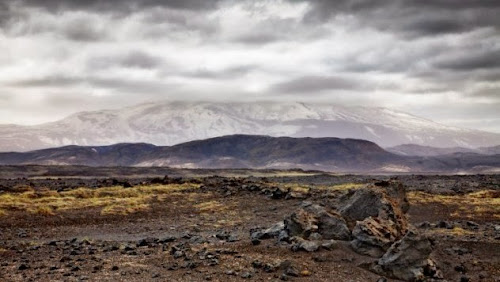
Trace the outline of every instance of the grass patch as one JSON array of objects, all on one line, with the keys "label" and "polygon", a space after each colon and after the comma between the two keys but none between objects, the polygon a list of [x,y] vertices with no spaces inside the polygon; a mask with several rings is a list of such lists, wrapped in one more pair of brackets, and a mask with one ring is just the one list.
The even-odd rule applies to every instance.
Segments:
[{"label": "grass patch", "polygon": [[339,191],[343,191],[353,189],[358,189],[365,186],[365,184],[353,183],[342,183],[344,184],[339,184],[331,186],[327,186],[323,187],[323,189],[330,190]]},{"label": "grass patch", "polygon": [[456,226],[454,228],[450,229],[444,229],[440,228],[430,231],[431,233],[443,235],[450,235],[459,237],[463,236],[470,235],[474,234],[474,232],[469,230],[466,230],[460,227]]},{"label": "grass patch", "polygon": [[120,186],[108,187],[95,189],[85,188],[80,188],[68,191],[59,192],[48,190],[40,190],[36,191],[32,189],[18,193],[7,193],[0,195],[0,216],[4,216],[13,211],[22,211],[34,214],[48,216],[54,215],[61,211],[78,209],[93,208],[102,208],[101,214],[105,215],[112,214],[127,214],[147,210],[152,200],[165,199],[166,195],[178,193],[186,190],[199,188],[199,184],[186,184],[155,185],[145,186],[137,186],[130,188],[124,188]]},{"label": "grass patch", "polygon": [[223,211],[227,209],[227,207],[219,202],[214,200],[213,201],[209,201],[200,203],[195,205],[195,206],[200,212],[205,213],[211,213]]},{"label": "grass patch", "polygon": [[306,193],[307,193],[311,190],[323,190],[340,191],[344,191],[352,189],[357,189],[365,186],[365,184],[353,183],[346,183],[334,185],[313,185],[291,184],[280,184],[276,183],[275,186],[281,187],[285,189],[290,189],[291,192]]},{"label": "grass patch", "polygon": [[474,218],[480,216],[493,217],[500,220],[500,191],[488,190],[481,191],[470,193],[463,195],[449,195],[433,194],[424,192],[416,191],[408,193],[408,198],[411,205],[435,204],[439,204],[452,207],[454,211],[449,215],[456,217]]}]

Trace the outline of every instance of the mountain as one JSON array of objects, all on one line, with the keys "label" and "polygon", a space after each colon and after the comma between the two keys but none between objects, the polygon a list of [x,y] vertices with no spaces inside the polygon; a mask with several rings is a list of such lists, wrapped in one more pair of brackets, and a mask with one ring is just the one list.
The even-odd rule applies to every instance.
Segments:
[{"label": "mountain", "polygon": [[247,135],[232,135],[188,142],[172,146],[156,146],[149,144],[119,144],[108,146],[69,146],[25,152],[0,153],[0,165],[24,165],[28,164],[51,165],[121,166],[162,166],[192,168],[277,168],[283,169],[296,168],[346,172],[458,172],[474,170],[477,172],[490,171],[500,168],[500,155],[485,156],[472,153],[459,153],[436,157],[414,157],[397,155],[386,151],[374,143],[367,140],[331,138],[300,138]]},{"label": "mountain", "polygon": [[397,146],[386,148],[387,151],[400,155],[405,156],[436,156],[452,154],[459,153],[474,153],[486,155],[493,155],[500,154],[500,146],[489,147],[471,148],[456,147],[448,148],[441,148],[428,146],[424,146],[415,144],[404,144]]},{"label": "mountain", "polygon": [[168,145],[232,134],[252,134],[276,136],[307,137],[327,137],[352,138],[368,140],[387,147],[410,143],[439,147],[474,147],[498,145],[500,141],[500,134],[450,127],[405,113],[384,108],[344,107],[328,104],[313,104],[293,102],[216,103],[202,102],[163,102],[146,104],[115,110],[107,110],[77,113],[59,121],[34,126],[0,125],[0,151],[24,151],[68,145],[99,146],[118,143],[137,143],[144,142],[159,145]]},{"label": "mountain", "polygon": [[375,168],[387,162],[399,160],[399,156],[387,152],[374,143],[365,140],[330,138],[299,138],[244,135],[232,135],[203,140],[193,141],[173,146],[156,146],[148,144],[120,144],[108,146],[94,146],[90,147],[72,146],[40,150],[22,153],[15,152],[9,153],[0,153],[0,164],[4,165],[21,164],[69,165],[106,166],[163,166],[197,168],[296,168],[319,169],[362,170]]},{"label": "mountain", "polygon": [[479,152],[483,154],[490,155],[500,154],[500,145],[496,146],[490,147],[482,147],[478,148]]}]

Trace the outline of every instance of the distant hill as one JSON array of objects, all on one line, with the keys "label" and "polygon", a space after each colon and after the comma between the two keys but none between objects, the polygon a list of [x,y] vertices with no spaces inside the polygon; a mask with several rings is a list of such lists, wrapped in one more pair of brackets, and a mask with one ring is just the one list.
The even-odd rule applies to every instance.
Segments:
[{"label": "distant hill", "polygon": [[231,135],[184,143],[173,146],[156,146],[149,144],[119,144],[108,146],[71,146],[33,151],[24,153],[0,153],[0,165],[24,165],[28,164],[51,165],[121,166],[162,166],[192,168],[280,168],[284,169],[295,168],[345,172],[458,172],[471,170],[484,171],[500,168],[500,155],[485,156],[473,153],[463,153],[434,157],[416,157],[402,156],[388,152],[372,142],[366,140],[331,138],[304,138],[276,137],[253,135]]},{"label": "distant hill", "polygon": [[387,151],[400,155],[407,156],[436,156],[452,154],[457,153],[474,153],[487,155],[491,155],[500,154],[500,146],[489,147],[471,148],[458,147],[446,148],[441,148],[428,146],[424,146],[415,144],[404,144],[397,146],[386,148]]},{"label": "distant hill", "polygon": [[448,126],[406,113],[391,109],[363,107],[345,107],[333,104],[321,104],[290,102],[216,103],[212,102],[158,102],[119,109],[77,113],[58,121],[32,126],[8,125],[0,125],[0,152],[15,151],[26,151],[70,145],[97,146],[120,143],[137,143],[144,142],[162,146],[169,146],[190,141],[235,134],[250,134],[276,136],[305,137],[329,137],[362,139],[374,142],[384,147],[410,143],[438,147],[460,147],[473,148],[498,145],[500,134]]}]

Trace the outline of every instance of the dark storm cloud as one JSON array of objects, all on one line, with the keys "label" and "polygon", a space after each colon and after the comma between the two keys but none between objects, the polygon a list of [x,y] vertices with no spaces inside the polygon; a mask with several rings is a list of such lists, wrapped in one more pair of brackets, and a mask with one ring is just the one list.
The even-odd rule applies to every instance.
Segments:
[{"label": "dark storm cloud", "polygon": [[65,38],[72,40],[85,42],[100,41],[106,38],[105,32],[97,27],[88,22],[88,19],[77,19],[70,22],[67,26],[63,27],[62,33]]},{"label": "dark storm cloud", "polygon": [[411,37],[427,35],[434,35],[465,32],[482,27],[491,27],[497,29],[500,25],[500,1],[492,0],[479,1],[475,0],[462,0],[458,1],[450,0],[409,0],[405,1],[395,0],[343,0],[337,1],[324,0],[308,1],[312,7],[308,14],[303,18],[307,22],[325,21],[339,15],[353,15],[360,25],[372,27],[384,30],[394,31]]},{"label": "dark storm cloud", "polygon": [[117,91],[121,93],[144,94],[165,94],[177,87],[176,85],[160,81],[156,81],[136,80],[133,79],[127,80],[108,78],[90,78],[86,80],[91,86],[94,86],[100,88],[108,89],[113,91]]},{"label": "dark storm cloud", "polygon": [[83,82],[82,79],[78,78],[69,77],[64,75],[52,75],[46,77],[21,80],[13,81],[6,85],[13,87],[30,88],[47,87],[62,87],[75,85]]},{"label": "dark storm cloud", "polygon": [[7,3],[3,2],[0,1],[0,27],[4,25],[12,16],[11,14],[10,7]]},{"label": "dark storm cloud", "polygon": [[[73,10],[87,10],[113,12],[118,13],[123,12],[127,13],[139,9],[161,6],[175,9],[196,10],[204,10],[216,8],[219,0],[131,0],[115,1],[93,0],[15,0],[13,1],[25,6],[47,9],[50,11]],[[12,2],[12,0],[1,0],[4,2]]]},{"label": "dark storm cloud", "polygon": [[198,30],[208,34],[214,33],[217,29],[218,25],[217,21],[211,20],[204,16],[200,11],[192,10],[181,10],[168,7],[153,7],[144,15],[143,20],[145,23],[153,25],[161,25],[167,23],[171,26],[172,29],[193,30]]},{"label": "dark storm cloud", "polygon": [[[500,103],[500,86],[495,87],[482,89],[480,89],[475,91],[471,94],[474,96],[482,97],[493,98],[499,101]],[[496,109],[500,109],[500,107]]]},{"label": "dark storm cloud", "polygon": [[469,71],[479,69],[487,69],[500,68],[500,49],[494,49],[490,50],[483,50],[473,51],[469,53],[462,53],[456,56],[442,61],[437,63],[436,67],[441,68],[462,71]]},{"label": "dark storm cloud", "polygon": [[104,56],[94,57],[90,58],[87,62],[87,66],[89,70],[98,69],[105,69],[113,67],[135,68],[144,69],[153,69],[158,67],[164,64],[164,60],[160,57],[149,54],[143,51],[138,50],[134,50],[122,56]]},{"label": "dark storm cloud", "polygon": [[229,68],[219,71],[207,70],[201,69],[194,72],[190,72],[185,74],[186,76],[195,78],[210,79],[229,79],[246,75],[252,71],[257,69],[257,67],[252,65],[245,65],[239,66]]},{"label": "dark storm cloud", "polygon": [[[139,103],[147,97],[157,101],[167,97],[182,100],[208,96],[212,99],[246,100],[250,97],[272,100],[282,100],[289,94],[299,100],[315,99],[319,101],[342,95],[339,103],[394,107],[411,112],[420,105],[418,112],[427,112],[430,119],[443,108],[443,103],[447,103],[445,119],[460,112],[461,106],[476,110],[480,116],[488,103],[499,102],[500,62],[500,0],[311,0],[127,0],[121,1],[85,0],[0,0],[0,94],[0,102],[4,105],[19,103],[20,113],[25,111],[24,101],[44,99],[44,107],[35,106],[40,116],[59,118],[54,107],[64,108],[68,113],[80,110],[80,105],[102,108],[103,103],[115,107]],[[0,115],[3,121],[21,119],[23,115],[12,117],[4,110]]]},{"label": "dark storm cloud", "polygon": [[277,84],[272,87],[272,91],[283,93],[310,93],[322,91],[327,90],[358,90],[365,89],[366,85],[359,80],[351,78],[347,78],[331,76],[304,76],[296,78]]},{"label": "dark storm cloud", "polygon": [[164,93],[173,87],[173,84],[166,83],[161,81],[155,81],[132,79],[123,80],[121,79],[108,78],[89,75],[85,77],[70,77],[63,75],[37,79],[16,81],[7,85],[12,86],[26,88],[37,88],[44,87],[48,88],[69,87],[79,85],[85,85],[97,89],[106,89],[114,91],[119,91],[125,93]]},{"label": "dark storm cloud", "polygon": [[258,32],[260,33],[245,34],[234,39],[236,40],[233,41],[239,42],[244,44],[255,45],[260,45],[273,42],[279,41],[279,40],[284,38],[283,36],[279,34],[272,33]]}]

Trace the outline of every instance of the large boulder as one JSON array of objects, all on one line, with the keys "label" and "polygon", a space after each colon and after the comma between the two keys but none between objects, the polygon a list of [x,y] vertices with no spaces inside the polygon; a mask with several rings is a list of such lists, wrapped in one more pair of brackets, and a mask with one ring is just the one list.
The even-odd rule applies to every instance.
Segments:
[{"label": "large boulder", "polygon": [[341,203],[338,208],[340,213],[352,229],[353,240],[351,242],[351,247],[358,253],[375,257],[380,257],[387,251],[392,244],[403,237],[406,233],[408,229],[408,222],[406,216],[409,207],[404,186],[397,182],[390,181],[385,181],[374,184],[370,184],[362,188],[350,191],[341,199]]},{"label": "large boulder", "polygon": [[383,256],[372,265],[371,270],[379,274],[393,278],[408,281],[424,281],[428,278],[442,278],[442,276],[435,264],[429,257],[433,249],[432,242],[426,237],[421,235],[414,231],[409,231],[403,238],[392,245]]},{"label": "large boulder", "polygon": [[362,221],[358,221],[352,232],[353,239],[350,244],[353,249],[358,253],[374,257],[381,257],[398,238],[400,234],[395,228],[395,223],[389,220],[380,219],[379,217],[368,217]]},{"label": "large boulder", "polygon": [[297,236],[306,239],[308,239],[311,234],[316,233],[320,235],[324,239],[349,240],[351,237],[351,233],[344,219],[337,213],[333,211],[328,211],[323,207],[315,204],[305,203],[302,208],[284,220],[285,225],[285,229],[291,237]]},{"label": "large boulder", "polygon": [[387,187],[373,184],[368,185],[362,188],[351,191],[341,199],[341,203],[338,208],[339,212],[347,221],[353,227],[357,221],[361,221],[369,217],[378,217],[385,220],[390,220],[396,223],[396,227],[400,233],[404,233],[409,228],[405,214],[408,210],[409,206],[404,187],[399,183],[390,181]]},{"label": "large boulder", "polygon": [[294,237],[295,236],[304,238],[308,238],[310,234],[316,232],[318,229],[318,219],[311,213],[303,209],[299,209],[298,211],[293,213],[288,217],[284,221],[285,229],[290,237]]},{"label": "large boulder", "polygon": [[338,213],[332,212],[324,212],[319,215],[318,224],[318,232],[322,237],[324,239],[346,240],[350,240],[351,236],[351,232],[347,226],[346,222]]}]

